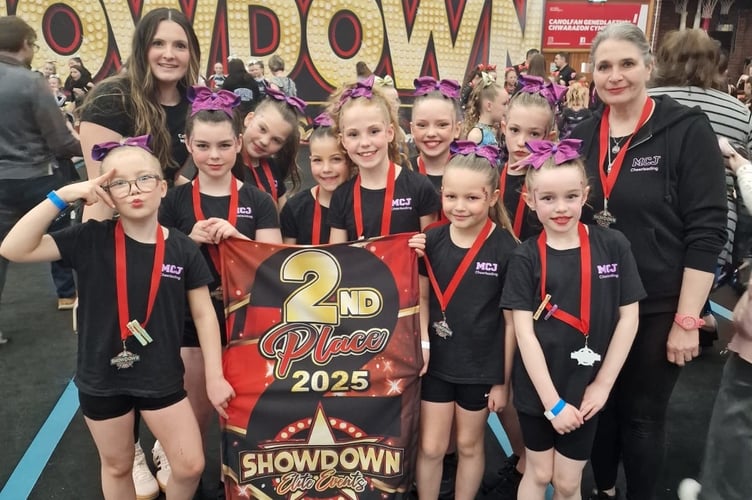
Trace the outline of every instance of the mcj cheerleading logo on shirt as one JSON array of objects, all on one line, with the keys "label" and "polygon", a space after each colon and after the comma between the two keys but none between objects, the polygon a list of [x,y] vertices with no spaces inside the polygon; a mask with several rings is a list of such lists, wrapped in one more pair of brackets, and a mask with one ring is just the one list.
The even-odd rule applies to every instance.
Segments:
[{"label": "mcj cheerleading logo on shirt", "polygon": [[597,265],[597,270],[599,279],[617,278],[619,277],[618,270],[618,263],[613,263],[609,264]]}]

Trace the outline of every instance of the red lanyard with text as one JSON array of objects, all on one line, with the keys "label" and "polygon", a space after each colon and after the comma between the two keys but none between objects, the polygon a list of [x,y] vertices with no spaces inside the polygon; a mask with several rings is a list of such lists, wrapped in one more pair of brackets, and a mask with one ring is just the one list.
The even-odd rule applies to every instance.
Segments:
[{"label": "red lanyard with text", "polygon": [[[381,230],[378,236],[384,236],[389,234],[391,221],[392,209],[392,205],[395,187],[395,164],[389,161],[386,183],[386,189],[382,211]],[[362,206],[361,183],[361,178],[359,174],[355,180],[353,196],[354,206],[354,213],[357,237],[360,238],[364,236],[364,228]]]},{"label": "red lanyard with text", "polygon": [[[121,339],[123,343],[133,331],[127,326],[131,322],[128,299],[127,268],[125,241],[125,234],[121,222],[117,221],[115,228],[115,260],[116,282],[116,294],[118,313],[118,323],[120,327]],[[145,327],[150,318],[156,298],[160,283],[165,251],[165,243],[161,225],[157,225],[155,253],[152,268],[146,315],[141,326]]]},{"label": "red lanyard with text", "polygon": [[610,136],[608,119],[610,114],[610,106],[605,108],[601,121],[599,133],[599,162],[598,166],[599,174],[605,200],[609,200],[612,189],[615,184],[622,166],[626,153],[631,142],[638,130],[646,123],[650,116],[655,105],[653,100],[648,97],[645,102],[643,109],[636,126],[631,135],[620,149],[610,166],[608,173],[604,169],[605,160],[610,148]]},{"label": "red lanyard with text", "polygon": [[314,212],[313,216],[312,237],[312,245],[320,245],[320,237],[322,222],[322,212],[321,205],[318,198],[320,186],[317,185],[314,189]]},{"label": "red lanyard with text", "polygon": [[[276,204],[278,200],[278,192],[274,177],[267,159],[259,159],[259,167],[262,169],[268,183],[270,189],[269,193]],[[252,163],[250,157],[245,149],[243,149],[243,156],[244,162],[248,167],[253,175],[258,188],[263,191],[265,190],[259,175]]]},{"label": "red lanyard with text", "polygon": [[465,274],[477,255],[491,231],[493,226],[492,220],[489,218],[475,239],[471,247],[463,258],[452,277],[445,291],[442,292],[438,283],[427,255],[423,256],[430,282],[438,300],[445,321],[445,312],[449,303]]},{"label": "red lanyard with text", "polygon": [[[515,236],[520,237],[522,227],[522,223],[525,210],[524,194],[526,193],[526,186],[523,184],[522,190],[518,200],[517,206],[513,216],[513,229]],[[504,202],[504,196],[506,185],[508,163],[503,166],[500,178],[500,198],[502,201],[502,205]]]},{"label": "red lanyard with text", "polygon": [[552,306],[546,298],[547,252],[545,231],[540,234],[537,241],[540,256],[541,268],[541,300],[545,303],[545,307],[548,312],[546,318],[552,316],[580,331],[586,338],[589,334],[591,301],[591,254],[588,231],[584,224],[578,223],[578,232],[580,247],[581,284],[580,307],[580,319],[564,311],[556,305]]},{"label": "red lanyard with text", "polygon": [[[231,176],[230,195],[229,206],[227,220],[234,228],[236,226],[238,206],[238,192],[235,178]],[[197,177],[193,182],[192,191],[192,199],[194,215],[196,221],[206,220],[201,207],[200,191],[199,178]],[[212,244],[207,246],[208,251],[215,268],[219,273],[221,263],[217,246]]]}]

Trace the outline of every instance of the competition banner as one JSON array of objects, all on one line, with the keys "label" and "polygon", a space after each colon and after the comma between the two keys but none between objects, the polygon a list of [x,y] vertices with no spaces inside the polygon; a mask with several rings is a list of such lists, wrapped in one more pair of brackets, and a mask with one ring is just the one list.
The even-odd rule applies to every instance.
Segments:
[{"label": "competition banner", "polygon": [[543,48],[565,50],[589,49],[596,34],[608,24],[620,22],[629,22],[635,24],[645,32],[647,28],[648,16],[648,3],[600,3],[582,2],[546,1],[543,37]]},{"label": "competition banner", "polygon": [[228,240],[220,245],[228,341],[223,357],[224,374],[237,393],[227,410],[229,417],[222,427],[223,474],[227,499],[377,499],[400,498],[411,486],[417,448],[420,393],[419,373],[422,363],[419,334],[417,256],[408,246],[409,235],[396,235],[349,244],[312,247],[273,245],[241,240]]}]

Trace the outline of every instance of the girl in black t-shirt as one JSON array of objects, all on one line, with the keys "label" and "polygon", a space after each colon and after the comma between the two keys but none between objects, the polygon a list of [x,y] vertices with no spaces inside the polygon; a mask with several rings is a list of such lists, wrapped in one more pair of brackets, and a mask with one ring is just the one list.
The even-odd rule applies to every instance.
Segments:
[{"label": "girl in black t-shirt", "polygon": [[[125,142],[125,147],[113,142],[96,146],[92,156],[102,163],[103,174],[87,182],[65,185],[25,215],[3,241],[0,253],[11,261],[30,262],[62,260],[78,271],[79,284],[77,384],[81,409],[101,457],[102,490],[106,498],[136,495],[130,470],[135,457],[132,436],[134,414],[139,411],[168,456],[172,472],[167,488],[168,498],[191,498],[199,481],[204,462],[200,432],[184,390],[179,349],[186,303],[196,323],[206,368],[206,389],[210,402],[223,417],[234,392],[223,376],[219,330],[207,287],[212,278],[195,245],[182,233],[162,227],[157,220],[158,207],[167,189],[159,161],[146,146],[148,135]],[[51,221],[67,206],[81,198],[88,204],[101,202],[120,214],[118,221],[92,221],[53,233],[44,234]]]},{"label": "girl in black t-shirt", "polygon": [[402,160],[403,142],[397,132],[399,127],[394,109],[381,91],[374,87],[374,76],[355,84],[349,85],[332,95],[330,105],[332,117],[349,160],[358,168],[358,175],[338,188],[332,196],[329,213],[329,222],[331,226],[330,243],[338,243],[391,234],[420,231],[436,220],[436,214],[440,207],[440,201],[435,189],[427,178],[401,166]]},{"label": "girl in black t-shirt", "polygon": [[247,114],[244,119],[242,162],[233,169],[235,176],[270,194],[280,211],[287,200],[285,183],[290,180],[294,190],[301,184],[296,160],[299,142],[298,120],[304,111],[306,103],[297,97],[288,97],[284,93],[268,88],[265,97],[253,112]]},{"label": "girl in black t-shirt", "polygon": [[450,144],[458,137],[460,129],[460,110],[458,101],[460,88],[459,83],[453,80],[446,80],[436,81],[433,77],[426,76],[416,79],[414,83],[416,88],[410,125],[410,130],[419,153],[412,163],[415,170],[429,178],[439,192],[444,169],[450,158]]},{"label": "girl in black t-shirt", "polygon": [[557,144],[546,141],[530,141],[527,146],[532,153],[525,163],[532,165],[527,171],[525,200],[541,221],[544,231],[538,238],[530,238],[519,247],[511,261],[501,304],[503,308],[512,310],[519,354],[514,367],[514,402],[518,412],[525,446],[526,467],[518,492],[519,499],[543,499],[550,481],[561,498],[579,497],[582,471],[591,451],[599,412],[605,403],[634,340],[638,321],[638,301],[645,296],[627,240],[620,232],[597,226],[585,226],[578,221],[589,190],[583,163],[579,158],[580,141],[565,140]]},{"label": "girl in black t-shirt", "polygon": [[311,245],[325,244],[329,242],[330,228],[328,221],[328,212],[333,192],[343,183],[352,177],[354,169],[349,162],[334,129],[331,117],[326,112],[314,118],[314,128],[309,138],[310,160],[311,173],[316,185],[291,197],[280,212],[280,221],[284,243],[288,244]]},{"label": "girl in black t-shirt", "polygon": [[428,229],[424,265],[420,269],[421,333],[424,361],[421,397],[420,444],[417,462],[417,484],[420,498],[437,498],[442,475],[442,461],[448,448],[453,426],[456,430],[456,443],[459,460],[455,485],[455,498],[474,499],[481,482],[484,460],[483,444],[485,424],[489,411],[499,411],[506,405],[514,335],[510,312],[502,313],[499,305],[509,260],[517,244],[505,211],[499,200],[497,160],[498,149],[491,146],[480,147],[469,141],[453,144],[453,155],[444,172],[442,191],[443,211],[449,222]]},{"label": "girl in black t-shirt", "polygon": [[[220,282],[219,256],[216,244],[228,238],[244,238],[270,243],[281,243],[276,207],[270,197],[252,185],[236,180],[231,171],[242,145],[239,120],[235,119],[234,108],[238,105],[240,98],[228,90],[213,91],[205,87],[191,87],[186,95],[192,104],[191,112],[186,124],[186,145],[199,172],[193,182],[171,189],[161,206],[159,218],[163,225],[177,229],[201,246],[202,253],[212,273],[213,280],[209,287],[220,328],[222,343],[226,343],[223,298]],[[204,437],[212,412],[203,381],[204,366],[195,325],[191,317],[186,317],[181,354],[185,369],[185,388]]]}]

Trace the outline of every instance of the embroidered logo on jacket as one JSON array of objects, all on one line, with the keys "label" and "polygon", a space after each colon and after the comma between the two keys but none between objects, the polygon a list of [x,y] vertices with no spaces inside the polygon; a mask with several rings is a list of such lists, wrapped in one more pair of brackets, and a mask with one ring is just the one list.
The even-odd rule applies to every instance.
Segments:
[{"label": "embroidered logo on jacket", "polygon": [[658,165],[662,159],[662,155],[654,155],[656,156],[641,157],[633,159],[631,169],[630,167],[630,172],[638,172],[653,171],[657,172],[659,169]]}]

